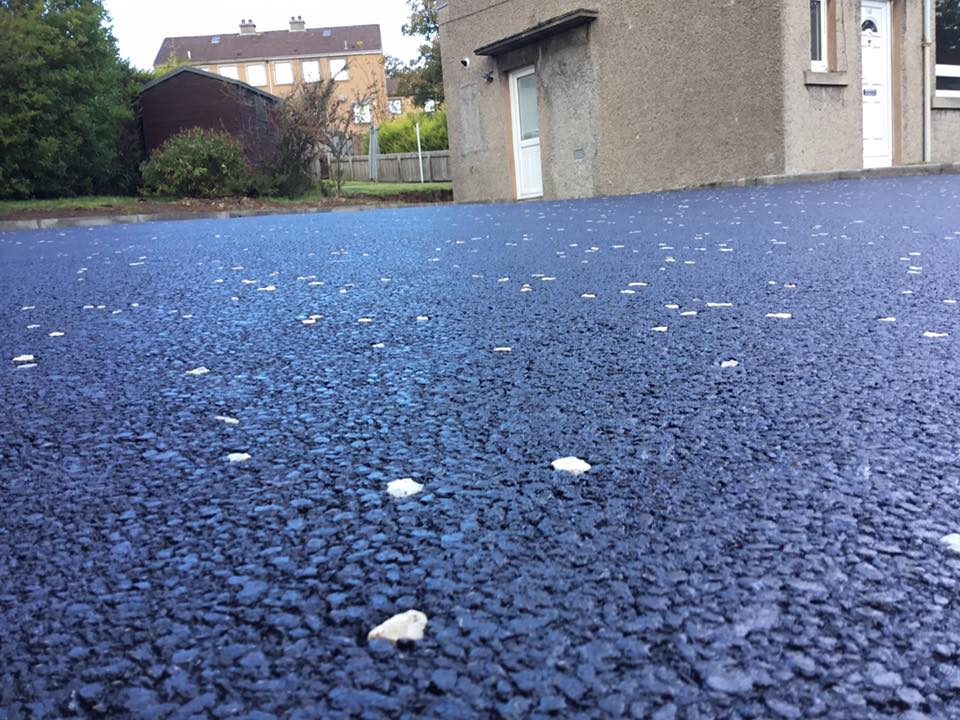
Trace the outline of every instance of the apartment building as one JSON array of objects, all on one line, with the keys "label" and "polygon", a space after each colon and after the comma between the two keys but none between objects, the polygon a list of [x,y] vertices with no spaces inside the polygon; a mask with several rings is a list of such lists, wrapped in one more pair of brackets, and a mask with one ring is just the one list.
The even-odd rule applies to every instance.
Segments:
[{"label": "apartment building", "polygon": [[270,94],[282,97],[290,94],[299,82],[308,83],[334,77],[342,94],[346,99],[373,97],[372,103],[359,105],[353,109],[356,120],[362,123],[388,114],[385,70],[379,25],[307,28],[302,17],[291,18],[288,30],[259,31],[251,19],[242,20],[238,32],[218,35],[165,38],[155,60],[155,67],[163,65],[175,57],[193,67],[246,83]]}]

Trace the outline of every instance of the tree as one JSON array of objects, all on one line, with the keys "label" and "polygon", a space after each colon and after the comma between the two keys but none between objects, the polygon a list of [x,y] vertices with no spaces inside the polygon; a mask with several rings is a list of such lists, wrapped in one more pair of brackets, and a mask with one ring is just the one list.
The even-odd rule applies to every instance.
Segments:
[{"label": "tree", "polygon": [[100,0],[0,0],[0,197],[47,197],[132,191],[130,169],[135,151],[126,146],[134,135],[128,131],[133,118],[131,99],[139,88],[138,74],[119,58],[116,43],[108,24],[109,18]]},{"label": "tree", "polygon": [[329,158],[337,195],[341,195],[343,180],[342,161],[359,146],[378,97],[376,87],[372,85],[365,91],[357,93],[351,98],[343,94],[336,80],[329,78],[319,82],[299,84],[291,95],[284,99],[273,115],[274,131],[277,149],[273,167],[280,191],[285,194],[295,196],[305,192],[312,180],[312,170],[315,160],[322,154]]},{"label": "tree", "polygon": [[173,52],[166,61],[152,70],[151,74],[153,78],[159,78],[181,67],[190,65],[189,60]]},{"label": "tree", "polygon": [[441,4],[440,0],[407,0],[411,13],[408,22],[403,25],[402,32],[411,37],[421,36],[426,40],[419,48],[419,57],[412,63],[407,73],[399,79],[399,92],[404,95],[412,96],[416,105],[423,108],[430,101],[438,105],[443,103],[444,95],[441,54],[439,36],[438,9]]}]

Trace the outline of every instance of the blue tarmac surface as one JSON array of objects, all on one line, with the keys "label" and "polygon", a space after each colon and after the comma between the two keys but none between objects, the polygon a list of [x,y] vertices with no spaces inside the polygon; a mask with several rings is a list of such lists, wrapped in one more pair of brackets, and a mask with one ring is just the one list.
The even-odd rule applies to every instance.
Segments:
[{"label": "blue tarmac surface", "polygon": [[[960,176],[946,176],[672,193],[613,199],[200,221],[0,234],[0,717],[472,718],[955,717],[960,714],[960,558],[940,539],[960,530],[960,314]],[[423,641],[397,646],[365,639],[373,626],[412,607],[430,617]],[[425,485],[420,495],[396,500],[386,483],[407,476]],[[551,470],[550,462],[575,455],[593,466],[579,477]]]}]

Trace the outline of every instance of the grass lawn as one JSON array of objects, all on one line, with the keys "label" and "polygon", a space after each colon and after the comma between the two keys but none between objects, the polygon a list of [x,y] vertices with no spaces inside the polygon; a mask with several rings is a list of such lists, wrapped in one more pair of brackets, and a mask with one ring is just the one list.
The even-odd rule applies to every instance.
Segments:
[{"label": "grass lawn", "polygon": [[343,190],[345,195],[357,195],[376,196],[402,194],[412,192],[420,192],[452,190],[452,182],[403,183],[393,183],[385,182],[379,183],[371,182],[349,181],[344,183]]},{"label": "grass lawn", "polygon": [[[156,205],[169,205],[169,209],[178,210],[185,204],[192,210],[203,210],[221,201],[213,200],[194,200],[170,198],[146,198],[142,201],[136,197],[96,196],[72,198],[0,201],[0,220],[13,217],[68,217],[73,214],[90,215],[100,211],[107,215],[164,212]],[[410,197],[413,202],[436,199],[435,194],[452,191],[452,183],[381,183],[348,181],[343,184],[343,197],[365,202],[376,202],[378,198],[395,199],[402,195],[425,193],[431,197]],[[260,198],[249,201],[235,198],[226,198],[222,201],[229,204],[244,202],[246,206],[281,207],[288,205],[321,205],[332,201],[317,190],[299,198]]]},{"label": "grass lawn", "polygon": [[66,211],[77,210],[87,210],[95,208],[114,209],[121,209],[137,205],[137,197],[109,196],[82,196],[84,197],[49,199],[19,200],[12,200],[0,201],[0,217],[12,214],[18,211],[37,211],[60,210]]}]

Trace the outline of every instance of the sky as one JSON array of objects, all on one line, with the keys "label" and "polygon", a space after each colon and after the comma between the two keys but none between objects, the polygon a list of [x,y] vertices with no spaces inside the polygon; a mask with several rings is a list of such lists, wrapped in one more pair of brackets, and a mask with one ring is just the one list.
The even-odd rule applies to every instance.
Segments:
[{"label": "sky", "polygon": [[349,0],[342,2],[299,0],[232,0],[228,2],[213,0],[167,0],[148,2],[141,0],[104,0],[104,4],[113,19],[113,30],[118,43],[121,56],[130,60],[133,65],[145,69],[151,68],[164,37],[237,33],[241,18],[252,18],[259,30],[273,30],[288,29],[289,17],[301,15],[309,27],[367,24],[380,24],[385,53],[409,61],[417,55],[420,39],[404,37],[400,28],[409,15],[405,0]]}]

